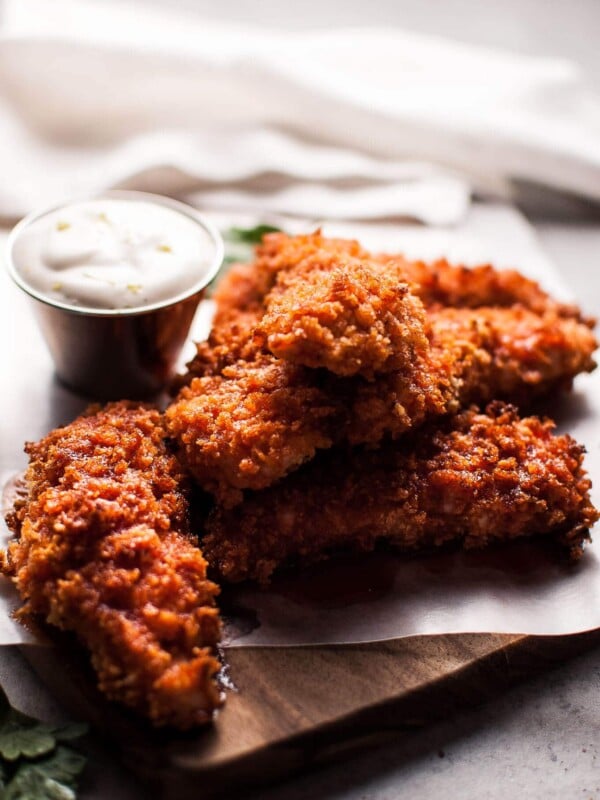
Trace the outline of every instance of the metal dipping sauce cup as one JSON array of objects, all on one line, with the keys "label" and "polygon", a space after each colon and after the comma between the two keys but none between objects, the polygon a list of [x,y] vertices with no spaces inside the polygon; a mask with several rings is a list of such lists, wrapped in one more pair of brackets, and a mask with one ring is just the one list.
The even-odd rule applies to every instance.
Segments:
[{"label": "metal dipping sauce cup", "polygon": [[184,292],[166,300],[142,307],[122,309],[88,309],[83,306],[76,306],[51,298],[29,286],[15,266],[13,255],[14,246],[23,230],[36,220],[71,203],[63,203],[26,216],[15,227],[9,236],[6,254],[8,272],[14,281],[31,299],[34,312],[53,359],[58,378],[70,388],[91,398],[102,400],[150,398],[160,392],[174,376],[177,360],[188,335],[196,310],[208,284],[213,280],[222,265],[224,245],[218,230],[191,207],[166,197],[143,192],[114,190],[92,197],[80,198],[75,202],[107,198],[144,201],[165,206],[190,218],[207,233],[215,252],[210,265],[201,278]]}]

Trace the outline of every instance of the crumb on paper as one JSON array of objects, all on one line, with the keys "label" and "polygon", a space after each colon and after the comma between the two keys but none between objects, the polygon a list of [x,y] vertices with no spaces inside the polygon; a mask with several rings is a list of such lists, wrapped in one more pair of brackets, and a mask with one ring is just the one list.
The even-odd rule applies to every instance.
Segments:
[{"label": "crumb on paper", "polygon": [[167,244],[161,244],[157,246],[157,250],[160,252],[168,253],[172,252],[172,248]]},{"label": "crumb on paper", "polygon": [[70,223],[66,221],[58,221],[56,225],[56,230],[61,231],[67,230],[71,227]]}]

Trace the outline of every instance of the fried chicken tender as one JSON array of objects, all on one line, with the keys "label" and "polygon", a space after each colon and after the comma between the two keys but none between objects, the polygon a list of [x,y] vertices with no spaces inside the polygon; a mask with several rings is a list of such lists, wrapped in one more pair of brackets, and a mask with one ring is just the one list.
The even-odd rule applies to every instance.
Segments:
[{"label": "fried chicken tender", "polygon": [[[395,434],[419,425],[424,419],[446,413],[453,402],[452,366],[442,353],[432,353],[426,334],[422,310],[416,305],[414,318],[401,324],[406,330],[406,342],[396,347],[404,367],[389,374],[387,384],[380,375],[371,385],[359,378],[338,378],[323,369],[311,369],[259,349],[230,365],[220,350],[211,349],[215,360],[203,359],[204,374],[192,380],[165,412],[168,430],[178,443],[180,456],[198,483],[225,505],[233,505],[242,499],[241,489],[263,489],[312,458],[319,449],[325,449],[351,435],[355,416],[362,416],[361,386],[369,386],[369,409],[381,408],[381,413],[368,437],[376,442],[389,430]],[[366,330],[351,343],[355,366],[378,363],[374,355],[383,353],[387,347],[377,340],[378,334]],[[323,352],[328,354],[328,365],[341,364],[343,346],[337,350],[334,338],[324,343]],[[385,398],[375,398],[380,384],[386,390]],[[201,363],[200,349],[195,365]],[[401,333],[390,323],[389,329]]]},{"label": "fried chicken tender", "polygon": [[293,237],[283,233],[268,234],[257,248],[254,263],[234,265],[220,281],[214,296],[217,309],[210,340],[197,344],[198,354],[188,365],[188,373],[181,378],[176,388],[189,383],[195,377],[219,373],[221,369],[240,359],[252,360],[257,354],[264,352],[264,338],[255,339],[254,334],[266,310],[267,299],[280,277],[289,272],[294,272],[303,264],[333,257],[368,260],[371,268],[391,279],[409,283],[413,293],[420,297],[427,309],[436,310],[442,307],[467,308],[522,306],[539,314],[550,312],[562,317],[576,319],[593,329],[593,321],[583,317],[576,306],[559,303],[542,290],[540,286],[514,270],[498,270],[487,264],[473,268],[450,264],[444,260],[427,263],[409,260],[399,255],[369,253],[355,240],[330,239],[318,232]]},{"label": "fried chicken tender", "polygon": [[[371,254],[361,246],[357,240],[324,237],[319,229],[311,234],[291,236],[284,233],[272,233],[264,236],[261,244],[257,246],[253,272],[254,278],[250,280],[247,273],[245,297],[264,297],[271,289],[280,273],[297,267],[304,262],[314,262],[316,255],[327,253],[341,257],[347,257],[365,260],[371,258]],[[253,290],[248,290],[251,284]]]},{"label": "fried chicken tender", "polygon": [[[452,358],[455,376],[460,379],[459,398],[461,406],[473,401],[479,404],[494,399],[501,399],[527,406],[534,399],[555,390],[570,389],[574,378],[579,373],[592,371],[596,365],[593,356],[597,343],[594,333],[587,325],[572,318],[563,318],[550,311],[542,315],[519,306],[508,308],[461,309],[445,308],[429,314],[432,326],[434,346],[446,353],[459,346],[459,353]],[[465,348],[465,342],[489,355],[476,358],[477,363],[463,355]]]},{"label": "fried chicken tender", "polygon": [[314,456],[317,450],[330,447],[334,440],[336,424],[344,414],[343,397],[325,390],[307,368],[285,362],[267,354],[251,362],[241,361],[224,368],[221,375],[209,375],[195,379],[167,409],[165,415],[170,435],[177,439],[184,462],[199,484],[226,505],[241,501],[241,488],[259,489],[269,485]]},{"label": "fried chicken tender", "polygon": [[231,505],[241,500],[241,489],[264,489],[314,456],[316,451],[346,441],[355,444],[376,444],[387,436],[396,438],[429,420],[454,412],[473,402],[482,403],[498,398],[527,404],[546,392],[569,385],[576,373],[594,368],[595,336],[585,324],[549,313],[542,316],[519,308],[445,309],[430,313],[430,351],[402,369],[368,381],[359,377],[342,379],[302,367],[267,354],[252,362],[239,361],[218,375],[195,379],[166,411],[168,432],[177,439],[183,460],[201,486],[216,495],[220,502]]},{"label": "fried chicken tender", "polygon": [[275,570],[288,564],[321,560],[343,549],[361,552],[370,551],[381,541],[403,551],[421,551],[454,542],[466,548],[481,548],[521,537],[542,535],[562,543],[574,558],[580,557],[591,526],[599,517],[589,498],[590,483],[582,466],[584,449],[568,436],[553,435],[553,423],[534,417],[520,419],[514,408],[495,401],[484,414],[472,409],[450,419],[439,429],[428,428],[397,443],[388,443],[375,450],[334,450],[323,454],[276,486],[247,496],[242,505],[230,510],[216,508],[208,522],[203,548],[211,564],[229,581],[254,579],[266,584]]},{"label": "fried chicken tender", "polygon": [[427,308],[448,307],[477,309],[485,306],[504,307],[519,305],[539,314],[550,312],[562,317],[573,318],[592,326],[592,322],[585,319],[577,306],[558,302],[541,289],[538,283],[527,278],[515,270],[499,270],[490,265],[481,265],[473,267],[454,265],[443,259],[429,263],[407,260],[403,256],[378,255],[373,258],[387,274],[397,274],[413,286],[413,291],[420,297]]},{"label": "fried chicken tender", "polygon": [[214,677],[221,666],[213,654],[220,637],[220,624],[215,603],[218,587],[206,579],[206,562],[189,531],[184,472],[166,447],[161,415],[155,410],[119,402],[78,419],[26,448],[30,461],[25,477],[27,494],[8,520],[17,536],[2,557],[1,570],[12,578],[25,603],[19,616],[41,615],[51,624],[75,633],[89,651],[102,693],[148,717],[156,726],[171,725],[184,729],[210,720],[214,709],[223,701]]},{"label": "fried chicken tender", "polygon": [[498,270],[490,265],[471,267],[450,264],[444,258],[428,263],[418,260],[410,260],[400,255],[381,253],[375,254],[367,252],[357,241],[328,238],[317,232],[302,236],[292,236],[282,233],[267,234],[257,248],[255,261],[221,280],[218,305],[232,309],[246,309],[251,301],[256,309],[272,288],[279,273],[294,269],[308,258],[313,258],[319,252],[368,260],[385,273],[412,285],[412,291],[421,298],[426,307],[443,306],[474,308],[485,306],[507,307],[518,304],[538,313],[553,312],[560,316],[576,318],[585,321],[577,306],[557,302],[536,283],[514,270]]},{"label": "fried chicken tender", "polygon": [[368,253],[355,240],[327,239],[318,232],[305,236],[289,237],[284,234],[267,235],[257,249],[257,257],[252,264],[234,264],[220,280],[213,295],[216,307],[211,333],[207,341],[198,343],[196,356],[187,366],[187,373],[179,378],[174,387],[178,391],[182,386],[190,384],[193,378],[219,374],[223,369],[241,359],[249,361],[264,354],[263,339],[254,337],[254,333],[265,312],[265,299],[275,284],[280,273],[290,268],[296,269],[300,263],[312,259],[319,250],[325,258],[329,254],[351,258],[368,257]]},{"label": "fried chicken tender", "polygon": [[380,376],[373,382],[356,382],[354,393],[347,401],[349,409],[345,438],[352,444],[376,444],[388,434],[395,438],[436,414],[454,413],[472,403],[484,404],[493,399],[501,399],[527,407],[536,399],[553,391],[569,389],[576,374],[595,369],[593,354],[598,342],[587,325],[574,319],[559,317],[552,313],[539,315],[519,306],[511,308],[443,309],[428,314],[431,325],[431,351],[428,363],[430,380],[443,404],[423,409],[421,414],[414,412],[420,393],[403,371]]},{"label": "fried chicken tender", "polygon": [[226,367],[230,367],[239,361],[251,362],[264,352],[261,343],[254,335],[256,329],[262,316],[255,311],[234,311],[230,313],[218,316],[213,325],[208,339],[196,344],[196,355],[187,365],[187,373],[177,377],[170,390],[174,395],[182,388],[189,385],[195,377],[219,376]]},{"label": "fried chicken tender", "polygon": [[[481,404],[495,398],[526,404],[539,395],[570,385],[575,374],[593,369],[596,342],[589,322],[552,300],[538,286],[515,273],[500,273],[487,266],[471,270],[439,262],[429,267],[389,256],[370,256],[356,241],[327,239],[318,232],[307,236],[268,235],[258,248],[254,264],[235,266],[219,285],[215,323],[208,342],[200,344],[185,381],[190,383],[166,412],[168,431],[177,440],[182,458],[200,484],[228,506],[240,501],[242,489],[264,489],[315,456],[316,451],[344,442],[375,445],[387,436],[396,438],[435,417],[455,412],[473,402]],[[405,288],[407,278],[426,301],[427,313],[423,312],[421,300]]]},{"label": "fried chicken tender", "polygon": [[384,273],[376,274],[369,263],[346,256],[317,251],[313,256],[300,263],[295,269],[279,273],[275,285],[265,300],[266,312],[256,328],[256,334],[274,355],[313,368],[323,367],[338,375],[346,376],[359,374],[371,379],[378,373],[409,368],[418,353],[424,354],[429,346],[426,334],[425,312],[421,301],[411,293],[408,285]]}]

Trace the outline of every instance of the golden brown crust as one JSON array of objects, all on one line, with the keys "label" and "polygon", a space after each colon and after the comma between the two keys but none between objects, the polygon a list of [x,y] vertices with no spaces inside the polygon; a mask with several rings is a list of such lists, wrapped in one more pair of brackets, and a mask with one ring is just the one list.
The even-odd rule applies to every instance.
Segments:
[{"label": "golden brown crust", "polygon": [[376,444],[387,435],[397,437],[430,419],[451,413],[472,402],[482,403],[498,398],[525,404],[554,389],[568,387],[576,373],[593,369],[594,335],[585,324],[549,313],[542,316],[519,307],[510,308],[444,309],[429,313],[431,348],[424,356],[416,352],[413,362],[401,370],[376,376],[374,380],[333,378],[265,354],[223,369],[221,375],[195,379],[166,412],[168,430],[178,441],[186,464],[202,486],[230,505],[240,499],[240,489],[267,487],[314,456],[316,451],[346,440],[353,444]]},{"label": "golden brown crust", "polygon": [[219,588],[206,579],[206,562],[189,532],[185,474],[174,457],[166,449],[161,415],[155,410],[119,402],[78,419],[26,448],[31,460],[26,475],[28,498],[17,509],[11,523],[18,535],[2,558],[2,571],[12,577],[25,604],[20,614],[40,614],[50,623],[75,633],[90,651],[101,689],[106,695],[149,717],[154,724],[185,728],[208,721],[222,699],[214,677],[220,666],[213,652],[221,634],[215,598]]},{"label": "golden brown crust", "polygon": [[376,274],[370,262],[318,250],[294,269],[279,273],[276,283],[265,299],[266,310],[256,329],[256,334],[269,350],[278,357],[313,368],[323,367],[340,376],[361,375],[371,379],[378,373],[410,368],[417,354],[424,354],[428,348],[425,313],[421,301],[411,293],[408,284],[384,273]]},{"label": "golden brown crust", "polygon": [[273,233],[265,236],[261,244],[256,249],[256,255],[253,271],[256,277],[253,282],[253,297],[257,298],[262,293],[262,298],[272,288],[277,276],[280,272],[295,268],[303,262],[314,258],[317,253],[327,252],[340,256],[361,259],[370,259],[370,254],[356,240],[328,238],[322,235],[321,230],[305,235],[290,236],[284,233]]},{"label": "golden brown crust", "polygon": [[[267,487],[314,456],[315,451],[341,442],[377,444],[384,436],[397,437],[436,416],[452,413],[472,402],[483,403],[495,398],[526,404],[545,392],[569,386],[575,374],[595,368],[592,354],[597,344],[588,323],[580,321],[575,311],[554,302],[537,285],[515,273],[500,273],[487,266],[471,271],[441,262],[429,266],[387,256],[371,257],[355,241],[329,240],[318,233],[296,238],[277,233],[266,237],[253,264],[236,267],[219,286],[215,324],[208,342],[200,344],[188,376],[192,383],[167,411],[169,431],[178,440],[185,461],[200,484],[229,505],[240,500],[240,490]],[[408,275],[429,305],[424,319],[420,301],[399,282]],[[443,305],[443,300],[458,304],[456,308]],[[497,306],[478,305],[497,300]]]},{"label": "golden brown crust", "polygon": [[257,308],[273,286],[279,273],[294,269],[303,261],[314,256],[317,251],[373,261],[386,273],[411,284],[413,289],[427,307],[446,306],[460,308],[476,308],[484,306],[507,307],[518,304],[538,313],[553,312],[560,316],[577,318],[592,327],[592,322],[583,318],[577,306],[557,302],[535,282],[515,270],[499,270],[488,264],[471,267],[451,264],[444,259],[426,263],[419,260],[410,260],[400,255],[382,253],[374,254],[368,252],[355,240],[332,239],[323,236],[320,231],[302,236],[291,236],[281,233],[267,235],[259,247],[253,264],[245,265],[224,278],[215,297],[218,306],[230,309],[248,309],[251,303]]},{"label": "golden brown crust", "polygon": [[470,409],[451,419],[438,429],[427,428],[399,443],[389,443],[376,450],[335,450],[320,454],[315,460],[271,489],[248,494],[243,504],[231,510],[216,509],[209,521],[203,545],[209,559],[227,581],[251,579],[267,582],[274,570],[284,564],[322,559],[341,549],[369,552],[380,540],[406,551],[427,549],[454,541],[469,549],[526,536],[544,535],[560,541],[577,558],[598,514],[589,500],[590,482],[582,468],[583,448],[567,436],[554,436],[552,423],[533,417],[520,420],[514,409],[495,402],[482,414]]},{"label": "golden brown crust", "polygon": [[[593,355],[598,343],[591,329],[574,318],[562,317],[550,311],[540,315],[521,306],[516,305],[508,308],[483,307],[478,309],[444,308],[429,314],[432,327],[432,339],[435,347],[446,352],[458,347],[459,355],[453,357],[455,376],[460,380],[459,399],[462,406],[473,401],[480,403],[495,399],[503,399],[526,405],[536,398],[552,390],[570,388],[574,377],[579,373],[592,371],[596,366]],[[476,348],[484,353],[465,358],[464,354],[467,348]]]},{"label": "golden brown crust", "polygon": [[242,488],[263,488],[314,456],[317,449],[331,447],[336,424],[344,414],[342,399],[322,388],[306,368],[290,364],[267,353],[250,362],[240,361],[223,369],[222,374],[194,379],[165,413],[169,434],[177,439],[184,462],[202,487],[214,493],[221,503],[230,504],[240,501]]},{"label": "golden brown crust", "polygon": [[352,258],[360,258],[369,255],[356,241],[327,239],[318,231],[309,235],[292,237],[282,233],[267,234],[256,250],[256,259],[250,264],[236,264],[231,266],[220,280],[213,296],[216,306],[216,310],[211,333],[207,342],[198,343],[196,356],[187,366],[188,372],[179,378],[174,387],[177,390],[191,382],[193,378],[219,374],[225,366],[230,366],[240,359],[251,360],[264,351],[262,340],[254,338],[254,332],[265,311],[265,298],[273,288],[279,275],[288,269],[297,268],[302,262],[314,257],[316,253],[323,250]]},{"label": "golden brown crust", "polygon": [[562,317],[577,319],[592,328],[593,321],[585,319],[577,306],[557,302],[536,283],[515,270],[499,270],[488,264],[471,267],[451,264],[443,259],[428,263],[420,261],[411,261],[402,257],[378,254],[375,258],[385,272],[392,272],[413,285],[413,290],[428,308],[450,307],[474,309],[487,306],[506,307],[518,305],[540,314],[550,312]]},{"label": "golden brown crust", "polygon": [[576,319],[593,329],[594,321],[584,318],[576,306],[557,302],[536,283],[514,270],[498,270],[490,265],[471,267],[450,264],[445,259],[432,262],[412,261],[398,255],[368,253],[354,240],[329,239],[317,231],[310,235],[292,237],[282,233],[268,234],[258,248],[254,263],[233,265],[220,281],[214,296],[217,308],[210,343],[200,343],[198,356],[188,366],[188,374],[182,381],[189,383],[193,377],[208,374],[217,374],[220,367],[242,358],[249,359],[259,348],[251,338],[264,313],[266,300],[276,283],[287,272],[294,272],[305,262],[314,262],[318,254],[322,257],[333,256],[368,260],[373,268],[393,279],[410,284],[413,294],[417,295],[428,309],[437,310],[443,307],[468,308],[521,306],[539,314],[552,313],[560,317]]}]

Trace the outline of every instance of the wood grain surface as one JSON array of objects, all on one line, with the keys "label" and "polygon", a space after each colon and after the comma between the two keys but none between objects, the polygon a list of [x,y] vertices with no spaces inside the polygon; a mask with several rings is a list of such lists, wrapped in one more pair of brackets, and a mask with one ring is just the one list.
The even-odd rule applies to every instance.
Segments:
[{"label": "wood grain surface", "polygon": [[226,650],[227,674],[236,687],[228,690],[227,703],[211,727],[185,735],[149,729],[147,724],[100,697],[85,658],[68,636],[59,636],[58,647],[23,646],[26,658],[74,718],[89,720],[135,774],[152,788],[152,797],[197,798],[200,784],[203,797],[225,796],[236,789],[272,781],[312,764],[348,757],[353,750],[375,745],[384,738],[440,718],[461,707],[477,704],[528,674],[535,674],[599,642],[600,631],[568,637],[540,637],[483,634],[416,637],[361,645],[243,648]]}]

